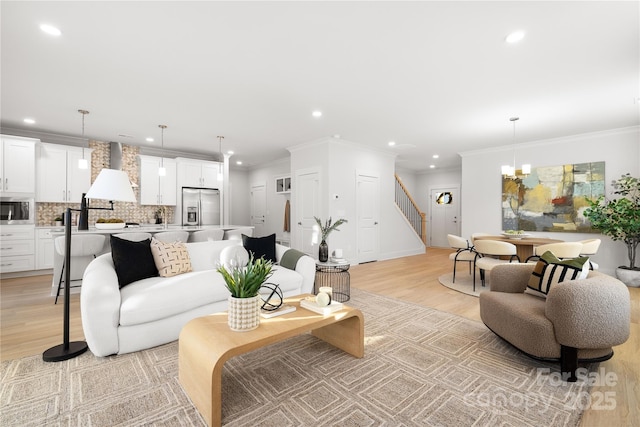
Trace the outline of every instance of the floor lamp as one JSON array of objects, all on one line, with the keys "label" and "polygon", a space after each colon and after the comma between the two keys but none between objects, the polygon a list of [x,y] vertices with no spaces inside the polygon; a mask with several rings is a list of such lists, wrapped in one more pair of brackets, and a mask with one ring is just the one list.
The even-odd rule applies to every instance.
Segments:
[{"label": "floor lamp", "polygon": [[[71,259],[71,208],[67,208],[65,215],[65,265],[64,310],[63,333],[63,343],[46,350],[43,354],[43,360],[47,362],[54,362],[67,360],[75,357],[85,352],[88,348],[86,342],[82,341],[70,342],[69,334],[70,320],[70,295],[71,267],[70,263]],[[112,201],[135,202],[136,198],[127,174],[123,171],[103,168],[85,196],[88,199],[102,199]],[[85,210],[93,208],[85,206]]]}]

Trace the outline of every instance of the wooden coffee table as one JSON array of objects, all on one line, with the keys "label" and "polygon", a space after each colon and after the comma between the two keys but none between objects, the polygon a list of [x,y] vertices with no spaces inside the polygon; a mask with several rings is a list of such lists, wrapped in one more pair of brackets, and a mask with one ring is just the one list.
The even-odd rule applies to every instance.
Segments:
[{"label": "wooden coffee table", "polygon": [[259,327],[253,331],[243,332],[235,332],[230,330],[227,323],[227,312],[222,312],[195,319],[187,323],[180,333],[179,342],[179,381],[209,426],[220,426],[222,418],[221,409],[222,372],[224,363],[230,358],[310,331],[313,335],[354,356],[360,358],[364,357],[364,317],[360,311],[345,305],[343,309],[326,316],[301,308],[298,302],[308,295],[302,295],[285,299],[285,303],[298,307],[294,312],[268,319],[262,319]]}]

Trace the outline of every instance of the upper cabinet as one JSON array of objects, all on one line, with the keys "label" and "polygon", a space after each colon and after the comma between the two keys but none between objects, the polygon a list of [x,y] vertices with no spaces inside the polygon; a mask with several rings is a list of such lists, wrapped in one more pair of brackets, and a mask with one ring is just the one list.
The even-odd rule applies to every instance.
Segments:
[{"label": "upper cabinet", "polygon": [[35,146],[38,141],[34,139],[1,135],[0,160],[0,167],[1,189],[0,193],[9,195],[13,193],[35,193]]},{"label": "upper cabinet", "polygon": [[218,180],[218,176],[221,171],[221,164],[217,162],[205,161],[182,158],[177,158],[177,175],[178,187],[219,188],[222,183]]},{"label": "upper cabinet", "polygon": [[279,177],[275,179],[275,192],[278,194],[286,194],[291,192],[291,176],[289,175],[287,176]]},{"label": "upper cabinet", "polygon": [[[37,187],[36,202],[73,203],[80,203],[82,199],[82,194],[89,190],[91,183],[91,149],[87,148],[83,149],[79,147],[45,143],[40,143],[37,149]],[[89,167],[85,169],[80,169],[78,164],[83,155],[89,162]]]},{"label": "upper cabinet", "polygon": [[[176,161],[173,159],[156,157],[143,155],[139,155],[140,163],[140,205],[155,205],[176,206],[177,187],[176,180]],[[166,172],[164,176],[159,176],[159,170],[162,165]]]}]

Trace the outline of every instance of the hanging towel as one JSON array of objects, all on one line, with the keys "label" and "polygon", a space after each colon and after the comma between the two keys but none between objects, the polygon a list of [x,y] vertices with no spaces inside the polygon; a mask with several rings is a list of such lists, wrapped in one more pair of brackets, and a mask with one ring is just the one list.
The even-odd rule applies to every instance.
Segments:
[{"label": "hanging towel", "polygon": [[288,232],[290,231],[290,202],[287,198],[284,211],[284,224],[283,231]]}]

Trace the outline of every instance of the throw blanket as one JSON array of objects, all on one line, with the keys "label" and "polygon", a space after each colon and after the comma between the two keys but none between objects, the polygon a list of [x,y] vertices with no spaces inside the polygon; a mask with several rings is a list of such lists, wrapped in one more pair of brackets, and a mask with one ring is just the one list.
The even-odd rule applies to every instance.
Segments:
[{"label": "throw blanket", "polygon": [[279,264],[283,267],[287,268],[294,271],[298,261],[301,257],[306,254],[296,249],[288,249],[283,255],[281,259]]}]

